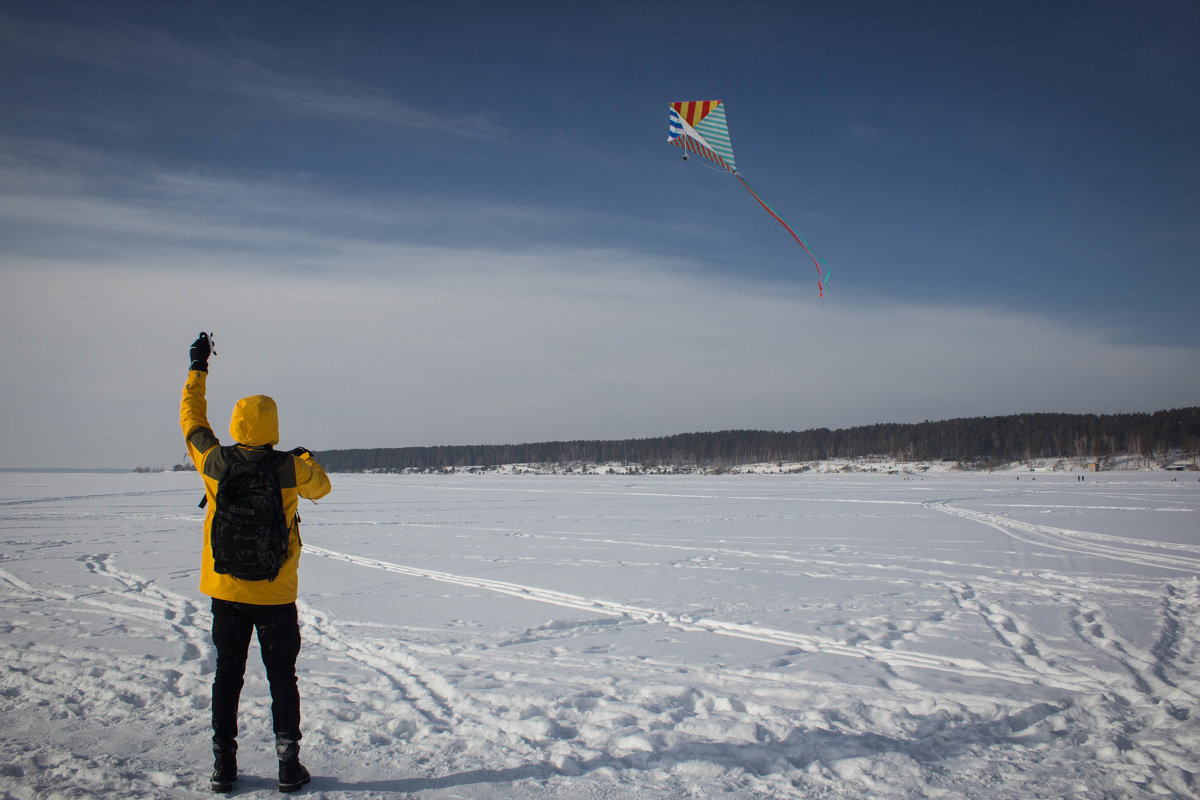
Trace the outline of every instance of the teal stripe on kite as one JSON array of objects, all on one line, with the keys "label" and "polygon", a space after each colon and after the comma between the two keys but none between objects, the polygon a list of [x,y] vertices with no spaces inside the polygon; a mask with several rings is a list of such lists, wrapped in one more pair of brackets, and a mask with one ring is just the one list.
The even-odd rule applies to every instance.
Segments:
[{"label": "teal stripe on kite", "polygon": [[696,132],[703,136],[705,141],[728,165],[730,169],[736,171],[736,166],[729,136],[723,102],[715,108],[702,120],[697,123],[695,127]]}]

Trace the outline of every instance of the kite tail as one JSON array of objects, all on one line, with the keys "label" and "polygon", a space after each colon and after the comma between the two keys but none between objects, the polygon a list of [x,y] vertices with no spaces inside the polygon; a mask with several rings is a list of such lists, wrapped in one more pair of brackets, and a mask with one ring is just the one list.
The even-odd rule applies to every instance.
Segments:
[{"label": "kite tail", "polygon": [[792,229],[755,191],[741,175],[735,172],[735,176],[765,210],[787,230],[810,257],[817,271],[819,296],[823,298],[824,274],[821,265],[802,239]]}]

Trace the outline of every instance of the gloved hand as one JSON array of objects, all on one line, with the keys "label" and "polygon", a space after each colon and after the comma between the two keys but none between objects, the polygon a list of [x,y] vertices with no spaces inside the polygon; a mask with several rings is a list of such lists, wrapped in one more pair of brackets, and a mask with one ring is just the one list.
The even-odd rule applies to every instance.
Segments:
[{"label": "gloved hand", "polygon": [[302,447],[297,447],[287,452],[297,457],[302,458],[310,453],[309,449]]},{"label": "gloved hand", "polygon": [[201,332],[195,342],[191,345],[189,354],[191,360],[190,369],[203,372],[208,372],[208,361],[212,351],[210,339],[207,333]]}]

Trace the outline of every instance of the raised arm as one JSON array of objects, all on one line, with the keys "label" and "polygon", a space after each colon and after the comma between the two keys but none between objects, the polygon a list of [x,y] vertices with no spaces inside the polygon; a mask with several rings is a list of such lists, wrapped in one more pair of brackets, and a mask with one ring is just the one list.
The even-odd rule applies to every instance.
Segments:
[{"label": "raised arm", "polygon": [[207,419],[206,383],[209,357],[211,353],[211,345],[207,334],[201,333],[190,349],[189,354],[191,361],[188,375],[182,394],[180,410],[180,423],[190,456],[197,469],[202,471],[204,454],[219,443]]}]

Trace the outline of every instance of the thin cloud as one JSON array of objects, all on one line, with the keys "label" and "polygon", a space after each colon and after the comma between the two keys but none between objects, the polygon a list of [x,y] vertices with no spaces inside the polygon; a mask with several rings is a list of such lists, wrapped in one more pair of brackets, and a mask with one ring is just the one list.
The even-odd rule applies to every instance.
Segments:
[{"label": "thin cloud", "polygon": [[215,47],[200,47],[185,43],[161,31],[120,25],[107,29],[89,29],[18,19],[9,14],[0,16],[0,46],[23,50],[45,58],[76,62],[166,82],[271,102],[299,112],[342,119],[371,121],[418,131],[435,131],[475,140],[500,141],[508,139],[503,128],[484,115],[450,115],[433,112],[397,101],[369,87],[313,75],[297,75],[296,65],[290,64],[286,73],[251,57]]},{"label": "thin cloud", "polygon": [[[410,266],[440,261],[440,252],[465,252],[462,231],[487,226],[505,231],[506,246],[551,253],[569,231],[606,225],[628,232],[646,223],[615,212],[583,212],[574,208],[490,201],[453,195],[437,196],[399,192],[365,197],[333,192],[297,174],[231,174],[214,170],[173,169],[67,144],[16,137],[0,137],[0,222],[22,232],[23,253],[53,259],[86,248],[93,263],[121,264],[143,252],[174,253],[164,264],[191,259],[193,254],[220,252],[258,271],[322,266],[343,273],[422,269]],[[0,245],[0,255],[15,248],[11,240]],[[474,235],[472,241],[487,241],[487,236]]]}]

